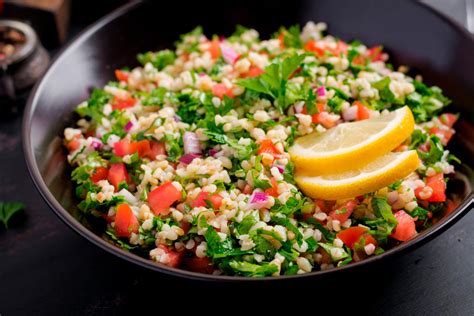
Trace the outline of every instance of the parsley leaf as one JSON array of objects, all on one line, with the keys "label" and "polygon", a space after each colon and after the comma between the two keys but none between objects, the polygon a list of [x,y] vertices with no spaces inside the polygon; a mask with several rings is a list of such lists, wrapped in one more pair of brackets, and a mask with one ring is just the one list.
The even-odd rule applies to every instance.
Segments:
[{"label": "parsley leaf", "polygon": [[175,52],[167,49],[156,52],[147,52],[143,54],[138,54],[137,57],[138,61],[144,66],[148,63],[150,63],[156,68],[160,71],[169,65],[173,64],[176,59],[176,56]]},{"label": "parsley leaf", "polygon": [[430,150],[426,153],[421,151],[417,151],[422,160],[427,164],[433,164],[441,160],[442,157],[444,153],[444,149],[439,138],[435,135],[431,135],[429,140],[430,146]]},{"label": "parsley leaf", "polygon": [[272,275],[274,273],[279,271],[278,266],[272,263],[256,264],[251,263],[244,261],[238,261],[232,260],[229,264],[232,269],[238,274],[246,276],[260,276],[260,277]]},{"label": "parsley leaf", "polygon": [[8,228],[8,223],[11,218],[16,214],[21,211],[24,210],[25,205],[23,203],[17,202],[0,202],[0,221],[4,224],[5,228]]},{"label": "parsley leaf", "polygon": [[306,57],[306,54],[299,54],[301,55],[296,55],[286,58],[282,61],[273,63],[266,67],[264,73],[257,77],[238,80],[237,84],[243,87],[266,95],[277,101],[278,108],[282,112],[291,104],[296,100],[293,98],[289,98],[287,94],[288,82],[289,77],[296,71]]}]

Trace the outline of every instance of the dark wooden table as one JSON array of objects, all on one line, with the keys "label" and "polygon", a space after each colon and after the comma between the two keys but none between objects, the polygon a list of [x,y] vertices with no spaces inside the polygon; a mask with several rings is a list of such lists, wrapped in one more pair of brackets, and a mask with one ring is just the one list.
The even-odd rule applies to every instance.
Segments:
[{"label": "dark wooden table", "polygon": [[390,261],[329,279],[290,283],[230,284],[216,284],[183,280],[160,275],[135,266],[104,252],[73,232],[52,213],[37,192],[28,175],[21,148],[21,104],[17,113],[9,114],[0,113],[0,200],[17,200],[26,203],[26,218],[7,230],[0,228],[0,315],[45,314],[50,315],[131,314],[145,307],[158,315],[165,304],[178,312],[200,310],[210,314],[238,310],[246,314],[253,310],[249,305],[259,305],[263,311],[284,306],[294,311],[315,314],[323,308],[332,313],[348,313],[360,310],[368,314],[407,315],[474,315],[474,212],[470,213],[446,232],[418,250]]}]

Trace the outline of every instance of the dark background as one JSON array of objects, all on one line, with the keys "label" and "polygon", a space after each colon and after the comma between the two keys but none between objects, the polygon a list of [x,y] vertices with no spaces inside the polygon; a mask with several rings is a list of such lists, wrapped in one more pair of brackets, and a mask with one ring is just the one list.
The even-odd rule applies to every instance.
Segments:
[{"label": "dark background", "polygon": [[[288,283],[222,284],[189,281],[165,276],[142,269],[103,251],[76,234],[53,215],[37,192],[28,175],[21,148],[21,125],[22,101],[14,110],[0,109],[0,200],[17,200],[27,204],[24,216],[17,217],[8,231],[0,227],[0,315],[43,314],[126,314],[135,313],[142,308],[150,309],[154,314],[164,313],[164,309],[177,313],[200,311],[204,313],[219,313],[238,312],[244,314],[253,313],[259,307],[268,312],[272,308],[286,308],[295,313],[302,311],[309,314],[320,313],[324,310],[331,313],[352,313],[356,310],[371,314],[404,315],[474,315],[474,236],[471,229],[474,225],[474,213],[470,213],[451,228],[431,242],[409,254],[375,265],[330,278]],[[125,1],[73,1],[70,36],[86,26]],[[458,0],[426,1],[440,8],[462,23],[467,23],[464,1]],[[58,51],[50,49],[52,56]]]}]

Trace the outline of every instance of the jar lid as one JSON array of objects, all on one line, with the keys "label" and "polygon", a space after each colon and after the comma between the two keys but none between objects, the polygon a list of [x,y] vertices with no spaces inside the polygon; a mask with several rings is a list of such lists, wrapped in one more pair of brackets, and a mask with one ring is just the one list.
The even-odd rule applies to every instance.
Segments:
[{"label": "jar lid", "polygon": [[35,48],[37,44],[38,39],[36,33],[31,26],[23,22],[15,20],[9,19],[0,19],[0,28],[4,27],[13,29],[21,33],[25,36],[25,42],[12,54],[6,57],[0,61],[0,67],[4,67],[21,61],[28,57],[32,53]]}]

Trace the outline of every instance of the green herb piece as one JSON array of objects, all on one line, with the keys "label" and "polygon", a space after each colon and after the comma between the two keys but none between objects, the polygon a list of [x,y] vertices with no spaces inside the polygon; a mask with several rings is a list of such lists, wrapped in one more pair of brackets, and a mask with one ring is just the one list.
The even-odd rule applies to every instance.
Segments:
[{"label": "green herb piece", "polygon": [[232,269],[238,274],[246,276],[258,277],[269,276],[275,273],[279,270],[278,266],[272,263],[256,264],[251,263],[244,261],[231,261],[229,264]]},{"label": "green herb piece", "polygon": [[16,214],[24,210],[25,206],[23,203],[17,202],[0,202],[0,220],[7,229],[8,229],[8,224],[11,218]]}]

